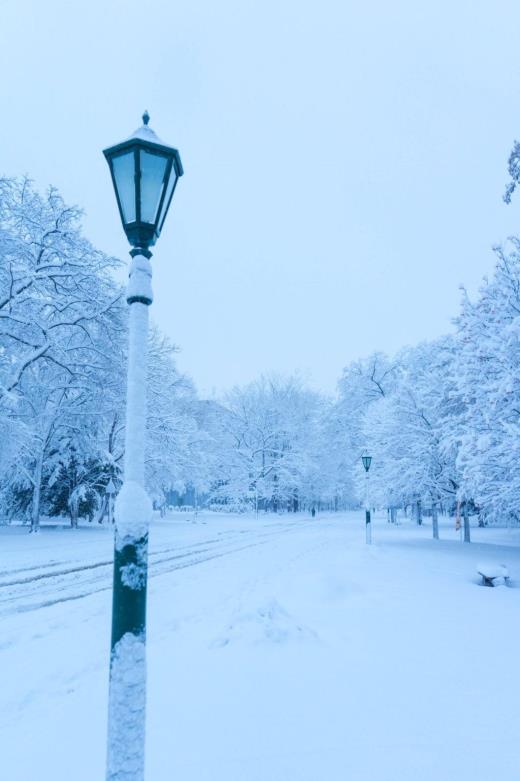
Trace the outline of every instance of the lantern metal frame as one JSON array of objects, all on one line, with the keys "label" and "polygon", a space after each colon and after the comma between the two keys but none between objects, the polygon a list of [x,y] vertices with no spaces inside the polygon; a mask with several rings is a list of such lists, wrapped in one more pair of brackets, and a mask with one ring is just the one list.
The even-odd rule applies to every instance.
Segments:
[{"label": "lantern metal frame", "polygon": [[[143,117],[143,127],[139,129],[128,139],[102,151],[108,163],[122,224],[129,242],[136,249],[143,250],[146,254],[149,247],[153,246],[160,235],[179,179],[184,172],[180,156],[178,150],[160,141],[148,125],[149,116],[146,111]],[[155,217],[153,223],[142,219],[143,207],[141,185],[142,172],[141,157],[142,152],[157,156],[166,161],[160,197],[155,210]],[[135,220],[128,221],[125,216],[116,176],[114,172],[114,160],[128,153],[133,153],[134,171],[134,194]],[[172,174],[176,177],[169,192],[169,185]],[[142,136],[148,135],[149,139]]]},{"label": "lantern metal frame", "polygon": [[372,460],[372,456],[367,455],[363,455],[362,458],[362,462],[366,472],[368,473],[369,470],[371,465]]}]

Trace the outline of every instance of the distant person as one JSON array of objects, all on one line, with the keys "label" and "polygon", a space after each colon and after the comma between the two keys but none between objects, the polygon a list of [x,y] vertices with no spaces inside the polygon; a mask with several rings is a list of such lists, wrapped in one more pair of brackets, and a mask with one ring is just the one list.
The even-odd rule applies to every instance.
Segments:
[{"label": "distant person", "polygon": [[311,511],[311,515],[313,519],[314,518],[316,513],[315,507],[313,507]]}]

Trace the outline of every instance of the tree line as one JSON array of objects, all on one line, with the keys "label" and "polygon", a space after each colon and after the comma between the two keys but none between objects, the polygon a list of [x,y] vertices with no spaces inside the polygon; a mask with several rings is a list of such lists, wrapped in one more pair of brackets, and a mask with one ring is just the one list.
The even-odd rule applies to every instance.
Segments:
[{"label": "tree line", "polygon": [[[520,462],[517,457],[520,419],[520,241],[514,238],[496,250],[496,267],[473,301],[465,291],[453,333],[436,340],[403,349],[393,357],[379,352],[345,366],[334,398],[311,390],[300,376],[263,376],[212,401],[199,398],[191,380],[177,370],[174,345],[155,328],[150,335],[148,427],[146,462],[148,488],[158,508],[179,501],[190,491],[200,504],[225,510],[296,512],[314,507],[334,510],[358,506],[363,490],[362,452],[372,454],[371,481],[373,503],[394,513],[397,508],[412,508],[419,522],[425,510],[435,518],[440,508],[477,513],[481,523],[520,521]],[[0,179],[0,396],[0,515],[3,520],[22,519],[35,531],[44,516],[68,516],[73,527],[84,517],[95,523],[107,517],[108,481],[120,486],[123,466],[127,312],[123,290],[114,277],[122,262],[95,249],[81,232],[81,211],[66,204],[54,188],[40,195],[28,179]]]}]

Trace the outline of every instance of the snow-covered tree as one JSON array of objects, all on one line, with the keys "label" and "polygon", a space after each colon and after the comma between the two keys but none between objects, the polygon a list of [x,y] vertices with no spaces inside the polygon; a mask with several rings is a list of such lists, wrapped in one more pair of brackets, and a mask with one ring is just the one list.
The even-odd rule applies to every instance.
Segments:
[{"label": "snow-covered tree", "polygon": [[150,336],[148,378],[148,429],[146,471],[148,487],[160,506],[164,506],[169,492],[174,489],[182,493],[189,486],[194,486],[198,491],[208,490],[210,478],[205,472],[205,457],[204,446],[208,437],[199,427],[197,419],[198,409],[196,394],[192,383],[186,376],[179,373],[174,360],[175,347],[155,329],[151,329]]},{"label": "snow-covered tree", "polygon": [[496,248],[497,262],[494,276],[482,285],[479,296],[473,303],[465,293],[461,314],[458,320],[458,347],[455,373],[458,391],[464,402],[464,413],[460,424],[457,462],[461,475],[461,490],[463,497],[472,497],[480,509],[482,521],[520,520],[520,339],[520,240],[512,238],[507,249]]},{"label": "snow-covered tree", "polygon": [[[25,495],[33,530],[38,528],[43,482],[46,478],[49,490],[59,462],[62,474],[70,447],[87,459],[86,442],[92,440],[93,420],[99,418],[104,392],[111,383],[115,351],[125,328],[121,292],[111,275],[118,262],[95,249],[81,234],[80,210],[66,206],[56,190],[51,188],[44,197],[36,192],[29,181],[2,179],[0,185],[0,343],[0,417],[24,427],[24,457],[16,470],[8,469],[3,473],[4,495],[15,489]],[[77,484],[68,498],[73,519],[78,497],[84,494],[84,486]],[[81,446],[71,444],[75,436],[81,439]]]},{"label": "snow-covered tree", "polygon": [[444,446],[445,426],[452,408],[450,397],[451,377],[452,338],[447,338],[430,343],[426,343],[402,351],[396,358],[396,380],[391,392],[371,405],[364,418],[364,437],[372,456],[371,482],[377,503],[388,507],[414,505],[419,523],[423,502],[434,508],[453,499],[456,492],[456,471],[452,451]]},{"label": "snow-covered tree", "polygon": [[321,401],[319,396],[306,389],[299,377],[284,378],[273,375],[258,380],[242,388],[234,388],[223,401],[227,413],[223,420],[227,443],[232,443],[225,457],[221,459],[222,471],[213,493],[216,498],[236,506],[244,505],[258,509],[297,509],[302,500],[308,500],[313,492],[312,479],[319,456],[315,443]]}]

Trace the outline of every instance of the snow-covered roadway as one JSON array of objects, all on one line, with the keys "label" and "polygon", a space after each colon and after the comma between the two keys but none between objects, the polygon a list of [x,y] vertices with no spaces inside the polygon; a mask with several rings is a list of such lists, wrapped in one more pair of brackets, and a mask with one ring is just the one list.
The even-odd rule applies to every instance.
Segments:
[{"label": "snow-covered roadway", "polygon": [[[153,524],[151,539],[148,637],[149,681],[147,781],[381,781],[481,781],[501,776],[517,778],[520,688],[515,655],[519,640],[520,551],[518,531],[472,530],[477,543],[463,545],[451,527],[441,527],[442,541],[433,542],[429,526],[388,526],[383,517],[375,520],[372,547],[365,546],[361,512],[315,518],[222,516],[205,513],[196,520],[179,514]],[[45,529],[33,538],[22,529],[0,529],[0,777],[20,781],[91,781],[103,778],[110,623],[111,535],[108,529],[86,527],[78,531]],[[489,589],[478,586],[477,563],[482,560],[508,565],[512,586]]]},{"label": "snow-covered roadway", "polygon": [[[111,588],[113,558],[106,553],[102,560],[87,561],[83,564],[62,559],[19,567],[9,568],[8,553],[4,551],[7,561],[1,559],[3,568],[0,572],[0,616],[37,609],[85,597]],[[239,552],[253,546],[267,544],[270,538],[295,528],[294,523],[269,523],[266,527],[260,522],[247,528],[218,532],[216,537],[209,530],[202,541],[187,545],[166,545],[149,551],[149,578],[207,562],[213,559]],[[26,532],[26,528],[14,527],[18,541]],[[190,516],[183,516],[190,523],[199,523]],[[74,543],[74,539],[69,537],[69,542]],[[36,552],[41,554],[42,550],[37,548]],[[74,533],[79,537],[82,531]],[[32,539],[41,540],[41,536]],[[14,555],[11,562],[16,560]],[[75,553],[73,548],[70,553]]]}]

